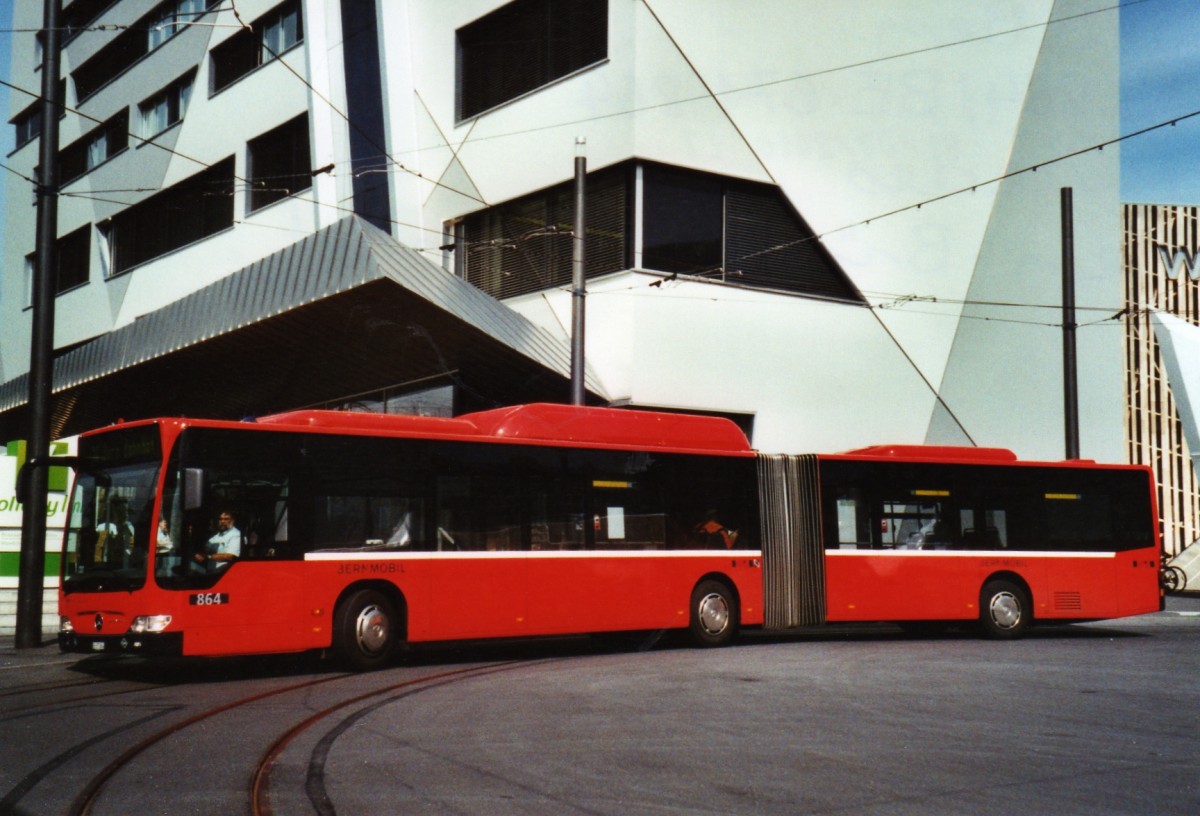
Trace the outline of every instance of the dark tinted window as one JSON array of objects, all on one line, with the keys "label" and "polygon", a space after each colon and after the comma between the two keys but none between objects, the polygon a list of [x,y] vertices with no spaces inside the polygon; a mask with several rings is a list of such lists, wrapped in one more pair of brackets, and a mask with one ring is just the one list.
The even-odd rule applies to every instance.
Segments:
[{"label": "dark tinted window", "polygon": [[459,52],[458,89],[458,115],[460,119],[476,115],[607,57],[607,0],[516,0],[457,31]]},{"label": "dark tinted window", "polygon": [[724,221],[723,187],[720,179],[708,175],[675,172],[656,166],[646,167],[644,178],[643,266],[648,269],[670,272],[696,273],[716,270],[723,265]]},{"label": "dark tinted window", "polygon": [[92,248],[91,239],[92,230],[91,225],[86,225],[59,239],[58,246],[58,271],[55,290],[57,294],[87,283],[89,279],[89,262]]},{"label": "dark tinted window", "polygon": [[38,100],[23,110],[11,121],[14,127],[14,141],[15,147],[20,147],[35,139],[40,135],[42,124],[41,120],[42,102]]},{"label": "dark tinted window", "polygon": [[[571,285],[574,217],[574,183],[561,185],[467,216],[459,226],[462,240],[457,248],[459,271],[466,280],[494,297],[500,298]],[[588,277],[596,277],[626,268],[627,202],[627,168],[617,168],[587,176],[585,192],[586,269]]]},{"label": "dark tinted window", "polygon": [[113,217],[108,231],[113,275],[213,234],[233,225],[233,179],[234,161],[231,157],[135,205]]},{"label": "dark tinted window", "polygon": [[1144,472],[1061,467],[977,466],[823,460],[821,466],[824,535],[827,548],[929,550],[959,549],[1109,552],[1151,546],[1156,522],[1150,511],[1150,487]]},{"label": "dark tinted window", "polygon": [[[601,451],[227,430],[194,429],[185,434],[182,459],[172,462],[168,484],[171,529],[186,537],[180,553],[186,562],[212,534],[219,510],[234,513],[244,539],[243,558],[299,558],[304,551],[411,551],[484,552],[604,549],[637,550],[755,548],[759,537],[753,459]],[[202,509],[185,511],[179,503],[179,486],[188,467],[204,473],[205,496]]]},{"label": "dark tinted window", "polygon": [[251,189],[249,207],[253,211],[311,187],[312,179],[309,145],[308,117],[306,113],[250,141],[248,145]]},{"label": "dark tinted window", "polygon": [[124,150],[128,147],[129,130],[128,109],[123,109],[107,121],[93,129],[60,152],[60,177],[64,185],[93,169]]},{"label": "dark tinted window", "polygon": [[[749,287],[780,290],[858,303],[862,298],[831,255],[827,253],[777,188],[662,165],[643,163],[641,268],[700,277]],[[471,283],[499,299],[570,284],[574,196],[572,181],[468,215],[455,225],[456,270]],[[634,258],[635,181],[638,165],[630,163],[588,175],[586,196],[587,276],[594,277],[630,268]]]},{"label": "dark tinted window", "polygon": [[211,52],[211,90],[216,93],[257,68],[272,61],[286,51],[303,41],[303,20],[298,0],[288,0],[252,22],[249,30],[242,30],[213,48]]},{"label": "dark tinted window", "polygon": [[135,26],[119,35],[76,69],[71,75],[75,84],[77,99],[81,101],[88,97],[119,75],[148,53],[148,45],[146,29]]}]

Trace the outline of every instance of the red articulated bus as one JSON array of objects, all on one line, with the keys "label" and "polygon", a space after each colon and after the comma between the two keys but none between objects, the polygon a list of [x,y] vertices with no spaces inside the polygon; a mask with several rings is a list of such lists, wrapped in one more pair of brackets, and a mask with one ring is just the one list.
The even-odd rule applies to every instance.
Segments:
[{"label": "red articulated bus", "polygon": [[1006,450],[900,446],[832,455],[757,455],[735,424],[721,418],[535,403],[448,419],[304,410],[244,422],[156,419],[115,425],[83,435],[71,464],[77,471],[62,559],[60,646],[66,651],[220,656],[333,649],[358,670],[384,665],[402,643],[673,628],[686,629],[700,646],[724,645],[744,626],[783,629],[834,621],[979,622],[994,637],[1017,637],[1032,621],[1112,618],[1160,610],[1159,547],[1150,473],[1143,468],[1085,463],[1020,463]]}]

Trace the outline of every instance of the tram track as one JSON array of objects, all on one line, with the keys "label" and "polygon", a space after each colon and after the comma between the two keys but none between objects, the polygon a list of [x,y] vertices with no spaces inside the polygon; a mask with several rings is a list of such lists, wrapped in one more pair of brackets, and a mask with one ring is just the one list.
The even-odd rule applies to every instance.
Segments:
[{"label": "tram track", "polygon": [[[415,694],[526,665],[530,662],[513,660],[437,672],[356,692],[327,704],[282,732],[261,754],[251,773],[247,791],[252,816],[274,816],[271,794],[272,774],[278,759],[303,734],[340,713],[345,713],[321,737],[306,766],[304,791],[317,814],[332,816],[336,811],[325,789],[324,770],[325,760],[334,741],[364,717],[384,706]],[[112,781],[155,747],[205,723],[232,711],[286,695],[301,692],[328,684],[364,677],[360,674],[338,673],[249,694],[172,722],[145,736],[119,753],[84,784],[64,812],[68,816],[93,816]],[[77,743],[27,774],[0,799],[0,813],[18,812],[17,803],[35,787],[87,750],[122,734],[184,709],[183,705],[167,704],[156,708],[148,714]]]},{"label": "tram track", "polygon": [[9,686],[0,692],[0,699],[23,696],[34,693],[55,691],[96,685],[115,682],[109,679],[99,678],[84,678],[65,682],[35,683]]},{"label": "tram track", "polygon": [[21,718],[35,712],[39,714],[48,714],[58,710],[70,709],[92,701],[134,693],[144,690],[148,687],[137,687],[98,691],[94,693],[71,696],[64,699],[56,699],[34,702],[26,702],[20,706],[7,707],[0,711],[0,722]]},{"label": "tram track", "polygon": [[453,670],[408,680],[360,694],[326,707],[289,729],[265,752],[253,777],[251,788],[251,813],[255,816],[274,816],[270,795],[272,771],[277,760],[296,739],[314,726],[346,708],[385,695],[389,696],[353,711],[344,717],[319,740],[310,757],[305,778],[305,792],[315,811],[321,816],[336,816],[336,811],[325,787],[324,778],[325,762],[333,742],[357,722],[382,707],[416,694],[488,675],[530,665],[529,661],[508,661],[500,663]]},{"label": "tram track", "polygon": [[68,816],[88,816],[107,785],[119,772],[152,747],[164,740],[200,723],[218,716],[234,709],[287,693],[311,688],[353,676],[348,674],[338,674],[292,684],[246,696],[196,714],[174,723],[149,735],[121,753],[87,783],[73,801],[67,812]]}]

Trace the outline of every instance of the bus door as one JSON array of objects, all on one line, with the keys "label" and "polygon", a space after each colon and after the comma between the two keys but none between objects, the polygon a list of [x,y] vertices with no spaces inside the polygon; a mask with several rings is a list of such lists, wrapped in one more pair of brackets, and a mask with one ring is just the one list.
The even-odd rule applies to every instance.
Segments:
[{"label": "bus door", "polygon": [[176,595],[175,605],[182,620],[185,652],[223,653],[289,651],[319,646],[321,633],[306,599],[304,548],[295,536],[293,469],[289,467],[291,440],[284,436],[198,428],[187,431],[181,443],[183,466],[172,465],[167,476],[155,554],[154,577],[158,585]]},{"label": "bus door", "polygon": [[428,603],[423,610],[411,609],[413,635],[434,640],[528,635],[526,612],[527,580],[527,547],[524,542],[519,474],[491,465],[483,451],[477,461],[465,456],[444,469],[436,476],[433,542],[429,560]]}]

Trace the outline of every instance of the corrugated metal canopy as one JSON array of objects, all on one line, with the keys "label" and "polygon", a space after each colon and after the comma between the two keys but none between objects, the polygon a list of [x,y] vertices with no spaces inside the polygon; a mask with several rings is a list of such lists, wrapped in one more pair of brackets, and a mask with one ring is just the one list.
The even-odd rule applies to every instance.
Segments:
[{"label": "corrugated metal canopy", "polygon": [[[55,364],[53,410],[55,435],[71,434],[115,420],[161,415],[185,415],[235,418],[301,407],[398,384],[441,378],[457,384],[472,409],[536,400],[561,401],[569,397],[570,345],[353,215],[153,313],[63,355]],[[20,433],[28,395],[27,375],[0,385],[0,409],[5,432]],[[589,375],[588,391],[603,396],[598,383]]]}]

